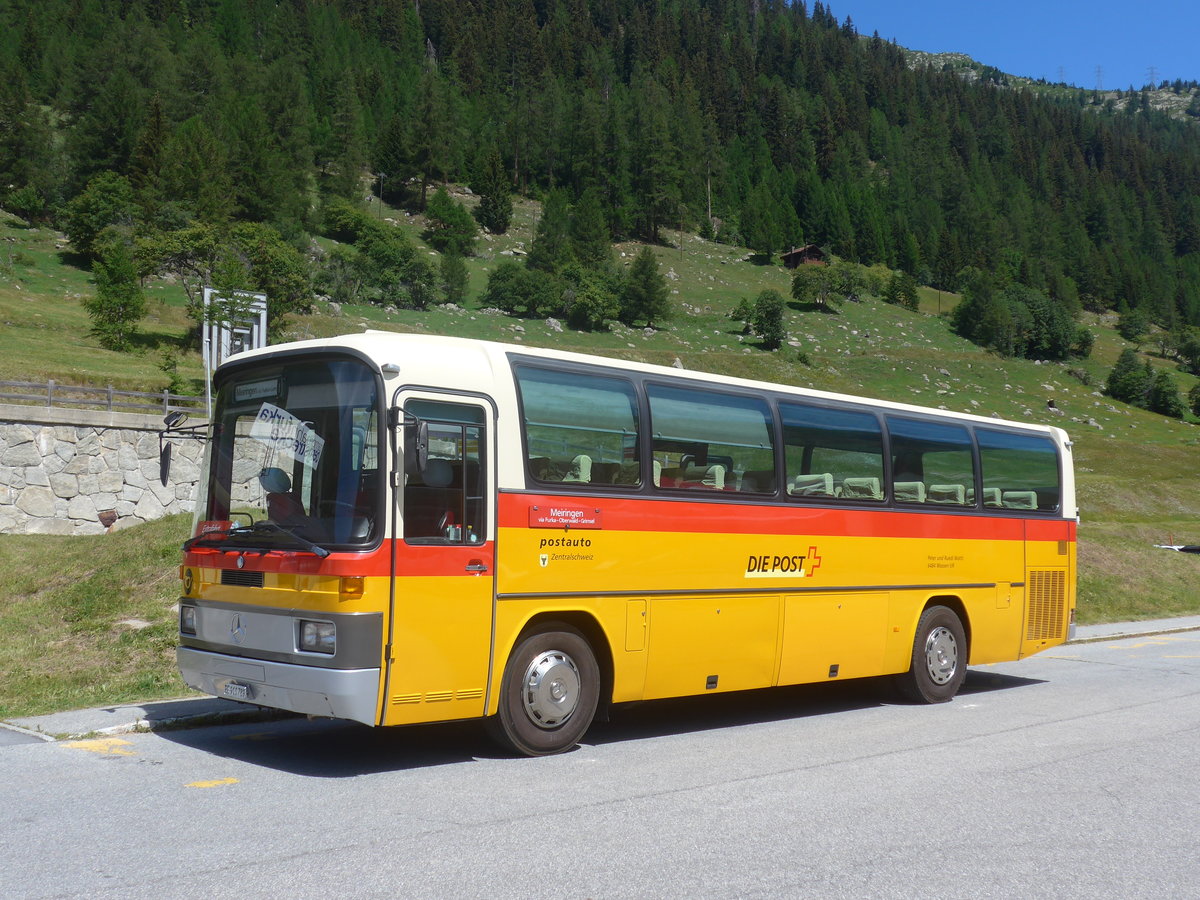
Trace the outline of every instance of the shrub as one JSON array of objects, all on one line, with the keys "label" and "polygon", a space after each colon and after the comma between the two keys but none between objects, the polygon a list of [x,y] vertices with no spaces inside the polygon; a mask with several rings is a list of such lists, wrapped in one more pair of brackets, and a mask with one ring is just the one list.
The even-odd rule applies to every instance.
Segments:
[{"label": "shrub", "polygon": [[787,335],[784,320],[785,300],[776,290],[764,290],[757,297],[754,304],[753,326],[755,331],[762,340],[765,349],[774,350],[781,346]]}]

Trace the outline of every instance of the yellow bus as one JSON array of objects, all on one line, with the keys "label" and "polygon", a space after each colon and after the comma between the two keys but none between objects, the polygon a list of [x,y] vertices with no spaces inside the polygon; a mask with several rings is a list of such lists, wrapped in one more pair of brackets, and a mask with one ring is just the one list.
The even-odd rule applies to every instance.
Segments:
[{"label": "yellow bus", "polygon": [[1064,642],[1074,627],[1076,514],[1070,440],[1060,429],[558,351],[448,337],[370,333],[277,346],[236,355],[214,374],[215,401],[191,538],[184,545],[178,664],[187,685],[209,694],[267,707],[384,726],[481,718],[501,743],[529,756],[561,752],[579,743],[598,712],[626,702],[884,675],[914,702],[950,701],[971,665],[1015,660]]}]

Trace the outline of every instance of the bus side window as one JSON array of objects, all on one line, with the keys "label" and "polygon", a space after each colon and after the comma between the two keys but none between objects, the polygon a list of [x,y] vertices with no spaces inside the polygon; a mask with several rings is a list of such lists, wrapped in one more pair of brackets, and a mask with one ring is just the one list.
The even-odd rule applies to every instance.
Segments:
[{"label": "bus side window", "polygon": [[747,480],[745,473],[773,472],[774,439],[770,408],[758,397],[649,383],[646,388],[649,399],[654,461],[661,467],[656,473],[655,486],[701,492],[714,492],[773,493],[773,479],[755,475]]},{"label": "bus side window", "polygon": [[1052,511],[1059,509],[1061,493],[1061,477],[1057,450],[1051,439],[1035,435],[1021,434],[980,427],[976,431],[981,463],[984,507]]},{"label": "bus side window", "polygon": [[403,499],[404,538],[418,542],[475,543],[482,541],[486,533],[485,513],[486,507],[483,477],[486,442],[482,409],[467,405],[410,399],[405,408],[429,423],[429,457],[423,471],[407,471]]},{"label": "bus side window", "polygon": [[882,429],[874,414],[856,410],[838,409],[810,404],[783,402],[780,407],[784,436],[784,451],[787,495],[791,500],[826,502],[831,498],[873,502],[882,501],[883,459]]},{"label": "bus side window", "polygon": [[520,394],[528,479],[532,482],[574,488],[583,485],[637,485],[641,483],[637,443],[638,425],[636,396],[632,384],[623,379],[595,374],[545,369],[519,365],[515,369]]},{"label": "bus side window", "polygon": [[893,455],[892,492],[895,502],[964,507],[974,504],[975,471],[970,432],[965,426],[888,416],[887,421]]}]

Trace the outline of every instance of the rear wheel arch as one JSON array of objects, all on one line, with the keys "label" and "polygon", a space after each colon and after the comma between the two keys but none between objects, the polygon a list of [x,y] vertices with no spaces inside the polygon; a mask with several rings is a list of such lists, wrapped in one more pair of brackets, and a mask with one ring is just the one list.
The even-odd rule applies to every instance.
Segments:
[{"label": "rear wheel arch", "polygon": [[914,630],[907,670],[892,677],[892,681],[900,696],[912,702],[923,703],[941,703],[951,700],[958,692],[966,676],[969,652],[966,615],[961,603],[945,602],[956,598],[932,598],[923,608]]},{"label": "rear wheel arch", "polygon": [[922,614],[932,606],[943,606],[952,610],[958,617],[964,631],[967,645],[964,660],[969,664],[970,652],[972,641],[972,632],[970,620],[965,604],[958,595],[938,595],[928,598],[922,610]]}]

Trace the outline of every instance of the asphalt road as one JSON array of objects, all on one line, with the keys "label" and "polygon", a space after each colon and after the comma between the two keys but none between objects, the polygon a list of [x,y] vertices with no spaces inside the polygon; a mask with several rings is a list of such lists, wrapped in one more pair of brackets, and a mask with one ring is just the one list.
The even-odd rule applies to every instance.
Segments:
[{"label": "asphalt road", "polygon": [[507,758],[495,752],[476,727],[460,725],[385,731],[298,719],[66,742],[0,745],[0,897],[564,897],[952,897],[1200,897],[1200,778],[1200,632],[1063,647],[1026,661],[974,670],[954,702],[930,708],[881,702],[878,684],[850,683],[640,705],[591,730],[585,747],[545,760]]}]

